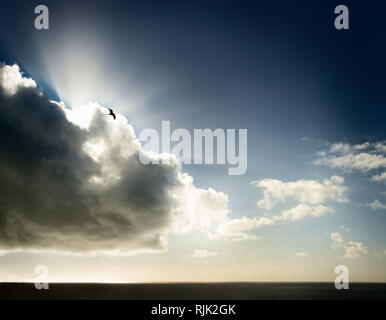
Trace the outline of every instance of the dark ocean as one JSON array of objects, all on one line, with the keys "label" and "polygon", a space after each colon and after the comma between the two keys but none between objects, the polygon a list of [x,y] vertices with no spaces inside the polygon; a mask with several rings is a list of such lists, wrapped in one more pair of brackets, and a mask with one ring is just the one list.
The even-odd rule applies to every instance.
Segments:
[{"label": "dark ocean", "polygon": [[83,283],[51,283],[48,290],[37,290],[33,283],[0,283],[0,300],[25,299],[61,299],[70,300],[74,299],[141,300],[386,300],[386,283],[351,283],[348,290],[336,290],[333,283],[277,283],[261,282],[259,283],[185,283],[129,284]]}]

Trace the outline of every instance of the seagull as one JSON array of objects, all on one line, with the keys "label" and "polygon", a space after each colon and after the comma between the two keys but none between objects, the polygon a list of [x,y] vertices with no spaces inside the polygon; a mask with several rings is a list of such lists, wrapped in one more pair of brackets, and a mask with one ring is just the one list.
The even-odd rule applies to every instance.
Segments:
[{"label": "seagull", "polygon": [[116,116],[112,109],[108,108],[110,112],[109,115],[111,115],[114,119],[115,121],[116,117]]}]

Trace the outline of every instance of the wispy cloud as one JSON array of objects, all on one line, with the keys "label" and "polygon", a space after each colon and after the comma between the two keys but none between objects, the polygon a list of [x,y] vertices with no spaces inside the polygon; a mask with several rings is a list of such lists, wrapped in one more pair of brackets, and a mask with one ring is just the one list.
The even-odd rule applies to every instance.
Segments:
[{"label": "wispy cloud", "polygon": [[191,256],[190,257],[196,258],[200,258],[213,257],[218,255],[218,252],[216,251],[209,251],[205,249],[195,249],[193,253],[189,255]]},{"label": "wispy cloud", "polygon": [[265,179],[257,181],[253,181],[252,185],[263,190],[263,199],[257,202],[257,206],[264,209],[269,210],[273,208],[279,202],[285,202],[289,200],[295,200],[298,204],[294,207],[284,211],[278,216],[273,217],[276,220],[300,220],[308,216],[318,217],[334,211],[332,207],[325,205],[332,202],[345,203],[349,201],[345,194],[348,187],[343,186],[344,180],[341,176],[332,176],[331,178],[325,179],[321,182],[314,180],[305,180],[303,179],[291,182],[286,182],[276,179]]},{"label": "wispy cloud", "polygon": [[[328,149],[318,153],[318,159],[313,163],[320,165],[326,165],[335,168],[339,168],[348,171],[357,170],[363,173],[370,173],[371,175],[370,180],[378,182],[386,182],[386,144],[383,140],[382,142],[367,142],[360,144],[337,143],[333,144]],[[375,171],[381,171],[378,173]]]},{"label": "wispy cloud", "polygon": [[310,255],[306,252],[299,252],[295,254],[297,255],[295,256],[301,257],[305,257]]},{"label": "wispy cloud", "polygon": [[258,237],[253,234],[246,232],[258,229],[263,226],[268,226],[276,224],[272,219],[265,217],[255,218],[257,217],[251,218],[244,217],[237,219],[233,219],[226,223],[225,223],[219,227],[217,235],[226,238],[230,238],[235,241],[249,240],[253,240]]},{"label": "wispy cloud", "polygon": [[368,248],[364,246],[363,242],[345,241],[344,238],[338,232],[334,232],[330,234],[330,236],[332,243],[331,247],[334,249],[344,249],[345,251],[343,258],[357,258],[365,256],[367,256],[369,252]]},{"label": "wispy cloud", "polygon": [[372,207],[370,208],[374,210],[381,209],[386,210],[386,204],[380,202],[379,200],[375,199],[373,202],[365,204],[369,207]]}]

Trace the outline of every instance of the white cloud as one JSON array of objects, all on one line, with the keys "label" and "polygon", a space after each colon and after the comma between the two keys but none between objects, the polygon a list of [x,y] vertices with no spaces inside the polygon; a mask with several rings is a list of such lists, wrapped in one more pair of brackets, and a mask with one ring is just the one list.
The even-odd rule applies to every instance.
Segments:
[{"label": "white cloud", "polygon": [[15,64],[11,66],[7,65],[0,65],[0,81],[1,85],[5,91],[9,95],[14,95],[19,87],[31,87],[36,88],[36,82],[30,78],[23,77],[22,73],[21,73],[18,65]]},{"label": "white cloud", "polygon": [[299,252],[295,254],[297,255],[296,256],[300,257],[304,257],[310,255],[306,252]]},{"label": "white cloud", "polygon": [[256,239],[256,236],[250,233],[247,233],[247,231],[252,231],[264,226],[274,225],[276,223],[272,219],[265,217],[256,218],[252,218],[242,217],[243,218],[230,220],[229,221],[219,226],[217,230],[217,236],[225,238],[230,238],[235,241],[247,240],[251,240]]},{"label": "white cloud", "polygon": [[280,220],[289,220],[296,221],[301,220],[307,216],[318,217],[319,217],[328,213],[332,213],[334,211],[332,208],[321,205],[313,206],[306,204],[300,204],[295,207],[284,211],[282,212],[281,216],[275,217],[275,219]]},{"label": "white cloud", "polygon": [[228,196],[222,192],[218,192],[210,188],[208,190],[196,188],[193,184],[193,178],[182,172],[180,179],[183,181],[186,188],[181,192],[174,195],[179,201],[180,205],[173,209],[173,215],[179,218],[173,221],[173,232],[181,234],[191,232],[201,232],[206,234],[213,239],[227,239],[235,241],[250,240],[258,238],[250,232],[258,229],[263,226],[273,225],[274,221],[268,218],[262,217],[257,217],[249,218],[245,217],[233,219],[229,218],[228,200]]},{"label": "white cloud", "polygon": [[347,188],[341,185],[344,183],[344,178],[337,176],[333,176],[329,179],[324,179],[322,183],[315,180],[303,180],[303,179],[292,182],[285,182],[275,179],[265,179],[258,181],[253,181],[252,186],[264,189],[263,190],[264,198],[257,203],[258,207],[266,209],[270,209],[276,205],[276,203],[284,201],[289,199],[293,199],[302,204],[318,205],[329,201],[342,203],[349,201],[345,195]]},{"label": "white cloud", "polygon": [[371,180],[375,182],[386,182],[386,171],[382,173],[381,174],[375,175],[371,177]]},{"label": "white cloud", "polygon": [[374,143],[368,142],[364,142],[366,143],[354,145],[345,143],[336,143],[331,145],[329,149],[318,153],[319,159],[315,160],[315,164],[326,165],[335,168],[339,168],[348,171],[357,170],[366,173],[373,172],[377,170],[382,171],[378,174],[373,174],[370,180],[378,182],[386,181],[386,142],[380,142]]},{"label": "white cloud", "polygon": [[374,148],[378,151],[383,153],[386,154],[386,146],[385,142],[379,142],[374,144]]},{"label": "white cloud", "polygon": [[268,210],[273,208],[277,203],[289,200],[294,200],[298,203],[295,207],[285,210],[278,216],[274,216],[273,220],[300,220],[308,216],[317,217],[333,212],[333,208],[325,205],[326,203],[333,202],[344,203],[349,201],[345,194],[347,188],[343,186],[344,180],[341,176],[333,176],[328,179],[325,179],[321,182],[314,180],[305,180],[303,179],[291,182],[286,182],[276,179],[265,179],[251,182],[254,187],[263,189],[263,199],[257,202],[257,206]]},{"label": "white cloud", "polygon": [[344,258],[356,258],[368,255],[368,250],[361,242],[357,242],[349,241],[348,245],[349,246],[345,247],[346,252],[344,256]]},{"label": "white cloud", "polygon": [[343,258],[357,258],[362,257],[368,255],[369,252],[367,247],[365,247],[363,243],[359,242],[349,241],[345,241],[343,237],[337,232],[333,232],[333,233],[329,234],[332,241],[332,243],[331,247],[334,249],[344,249],[345,251]]},{"label": "white cloud", "polygon": [[336,248],[343,247],[345,244],[345,242],[343,238],[338,232],[334,232],[333,234],[332,232],[330,236],[332,241],[333,241],[332,246],[333,249],[338,249]]},{"label": "white cloud", "polygon": [[195,249],[193,253],[189,256],[195,258],[200,258],[213,257],[218,255],[218,252],[216,251],[209,251],[205,249]]},{"label": "white cloud", "polygon": [[366,205],[370,207],[372,207],[370,208],[374,210],[381,209],[386,209],[386,204],[380,202],[380,201],[376,199],[371,203],[367,203]]}]

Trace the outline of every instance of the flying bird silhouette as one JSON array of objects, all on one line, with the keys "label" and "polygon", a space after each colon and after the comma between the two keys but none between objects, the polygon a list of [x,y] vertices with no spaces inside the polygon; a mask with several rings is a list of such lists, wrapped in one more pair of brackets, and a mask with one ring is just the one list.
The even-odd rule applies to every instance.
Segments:
[{"label": "flying bird silhouette", "polygon": [[114,119],[115,121],[116,117],[116,116],[112,109],[108,108],[109,110],[109,115],[111,115]]}]

